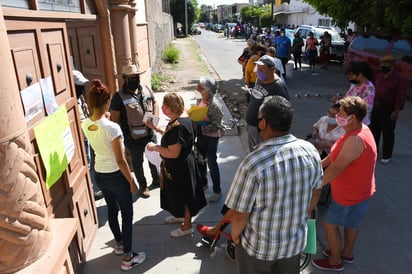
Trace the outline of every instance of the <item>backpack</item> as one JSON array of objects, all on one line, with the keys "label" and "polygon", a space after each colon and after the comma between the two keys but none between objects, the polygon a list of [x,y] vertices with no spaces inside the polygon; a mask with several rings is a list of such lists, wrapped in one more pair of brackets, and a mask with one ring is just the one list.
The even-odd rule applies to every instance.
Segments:
[{"label": "backpack", "polygon": [[122,91],[118,92],[121,98],[126,110],[127,121],[131,136],[134,139],[139,139],[147,136],[151,133],[151,129],[148,128],[143,121],[143,119],[145,112],[153,112],[153,103],[154,97],[152,93],[146,85],[139,94],[129,94]]}]

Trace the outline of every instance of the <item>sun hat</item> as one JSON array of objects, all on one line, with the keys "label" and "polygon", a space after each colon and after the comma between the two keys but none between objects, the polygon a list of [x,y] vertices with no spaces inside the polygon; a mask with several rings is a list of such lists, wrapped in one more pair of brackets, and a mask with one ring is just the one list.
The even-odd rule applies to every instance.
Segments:
[{"label": "sun hat", "polygon": [[137,67],[135,66],[137,65],[131,64],[127,64],[129,65],[124,65],[122,68],[122,75],[138,75],[144,73],[144,71],[138,71]]}]

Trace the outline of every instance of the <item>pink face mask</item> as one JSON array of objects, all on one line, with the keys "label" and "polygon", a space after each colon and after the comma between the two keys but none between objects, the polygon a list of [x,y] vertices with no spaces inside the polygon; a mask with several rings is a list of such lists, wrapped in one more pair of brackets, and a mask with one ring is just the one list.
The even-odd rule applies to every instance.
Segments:
[{"label": "pink face mask", "polygon": [[166,111],[166,107],[167,106],[163,105],[162,104],[161,109],[163,113],[163,114],[167,116]]},{"label": "pink face mask", "polygon": [[350,117],[344,118],[345,117],[336,116],[336,121],[338,126],[343,127],[347,126],[348,122],[350,121]]}]

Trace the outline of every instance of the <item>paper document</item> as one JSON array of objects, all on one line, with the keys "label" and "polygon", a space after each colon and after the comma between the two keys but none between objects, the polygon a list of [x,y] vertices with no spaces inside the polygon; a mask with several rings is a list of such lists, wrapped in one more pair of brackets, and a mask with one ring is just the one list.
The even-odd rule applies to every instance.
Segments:
[{"label": "paper document", "polygon": [[154,126],[156,127],[158,125],[159,121],[159,116],[152,114],[154,113],[149,112],[145,112],[143,119],[143,122],[147,123],[146,122],[151,120]]}]

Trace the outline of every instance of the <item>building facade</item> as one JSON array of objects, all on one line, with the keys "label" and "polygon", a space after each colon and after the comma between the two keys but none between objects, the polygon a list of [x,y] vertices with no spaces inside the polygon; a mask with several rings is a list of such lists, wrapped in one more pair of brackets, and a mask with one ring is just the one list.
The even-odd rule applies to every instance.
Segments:
[{"label": "building facade", "polygon": [[246,3],[235,3],[231,5],[218,5],[216,10],[217,12],[218,23],[222,24],[236,22],[242,22],[241,14],[241,10],[244,8],[250,6]]}]

